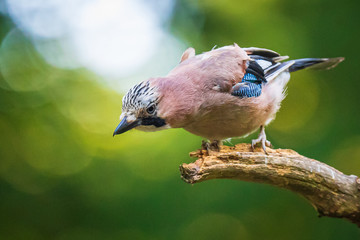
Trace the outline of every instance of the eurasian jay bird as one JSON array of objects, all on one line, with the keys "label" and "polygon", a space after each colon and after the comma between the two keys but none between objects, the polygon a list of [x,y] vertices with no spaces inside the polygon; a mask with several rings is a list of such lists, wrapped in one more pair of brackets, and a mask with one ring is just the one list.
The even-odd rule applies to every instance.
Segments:
[{"label": "eurasian jay bird", "polygon": [[166,77],[151,78],[140,83],[131,88],[122,100],[122,112],[120,118],[120,123],[115,130],[113,135],[121,134],[133,128],[144,131],[155,131],[170,128],[182,128],[194,134],[209,139],[216,147],[223,139],[245,136],[260,128],[260,133],[257,139],[252,140],[252,147],[260,143],[266,154],[266,146],[271,146],[270,142],[266,139],[265,128],[274,118],[285,95],[285,87],[290,78],[290,73],[305,68],[328,69],[332,68],[345,59],[341,57],[335,58],[309,58],[293,60],[283,62],[289,56],[283,56],[271,50],[253,47],[247,48],[241,48],[236,44],[215,49],[195,56],[194,48],[189,48],[183,53],[180,63]]}]

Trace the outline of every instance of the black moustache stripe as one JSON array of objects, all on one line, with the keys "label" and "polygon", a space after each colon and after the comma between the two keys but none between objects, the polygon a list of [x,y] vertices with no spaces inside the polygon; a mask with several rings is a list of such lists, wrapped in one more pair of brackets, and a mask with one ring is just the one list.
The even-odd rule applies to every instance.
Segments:
[{"label": "black moustache stripe", "polygon": [[143,125],[147,126],[152,125],[156,127],[161,127],[165,125],[166,125],[166,123],[164,119],[157,117],[149,117],[145,118],[142,118],[141,123],[141,125]]}]

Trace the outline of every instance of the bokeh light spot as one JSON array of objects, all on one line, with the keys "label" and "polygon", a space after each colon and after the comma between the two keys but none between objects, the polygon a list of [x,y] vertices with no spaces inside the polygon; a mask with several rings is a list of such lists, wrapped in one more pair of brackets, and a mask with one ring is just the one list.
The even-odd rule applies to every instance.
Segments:
[{"label": "bokeh light spot", "polygon": [[84,0],[73,1],[69,0],[54,0],[50,1],[38,0],[34,1],[14,0],[7,0],[8,12],[18,27],[30,37],[36,47],[49,63],[57,66],[71,69],[83,66],[103,76],[116,78],[132,75],[153,57],[163,42],[172,37],[163,29],[171,15],[175,0],[151,1],[134,0],[130,1],[120,0],[116,1],[110,0],[94,0],[90,1]]},{"label": "bokeh light spot", "polygon": [[359,165],[360,157],[360,136],[354,136],[354,137],[347,139],[342,142],[339,143],[338,146],[333,152],[330,158],[329,164],[338,169],[346,174],[350,175],[351,174],[355,175],[360,176],[360,163]]},{"label": "bokeh light spot", "polygon": [[94,133],[111,135],[116,126],[113,125],[114,120],[118,121],[121,110],[121,96],[112,90],[103,88],[102,86],[93,82],[87,82],[86,79],[74,79],[75,81],[68,82],[68,81],[58,85],[54,93],[53,98],[61,113],[66,117],[76,122],[87,131]]},{"label": "bokeh light spot", "polygon": [[26,120],[29,125],[25,126],[21,133],[23,138],[22,140],[26,147],[24,150],[24,157],[29,164],[36,169],[45,173],[55,175],[64,175],[73,174],[80,171],[88,165],[91,159],[85,152],[82,146],[76,142],[73,138],[76,137],[64,131],[64,129],[70,129],[70,125],[63,122],[64,120],[59,115],[51,121],[47,121],[46,118],[36,117],[34,116]]},{"label": "bokeh light spot", "polygon": [[[39,90],[46,86],[52,79],[52,75],[49,70],[49,69],[34,49],[30,42],[24,38],[23,34],[18,29],[14,29],[9,32],[1,44],[0,53],[0,70],[3,77],[9,87],[16,91],[32,91]],[[1,84],[0,80],[0,87],[7,89],[9,88],[5,85]]]}]

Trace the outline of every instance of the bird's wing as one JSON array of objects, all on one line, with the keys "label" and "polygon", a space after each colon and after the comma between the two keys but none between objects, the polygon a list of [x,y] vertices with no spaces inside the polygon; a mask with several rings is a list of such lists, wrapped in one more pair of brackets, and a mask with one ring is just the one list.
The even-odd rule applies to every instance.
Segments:
[{"label": "bird's wing", "polygon": [[250,48],[253,49],[259,49],[257,50],[252,50],[253,54],[249,55],[252,61],[256,62],[262,69],[264,73],[265,83],[270,81],[277,77],[281,72],[288,70],[290,66],[292,66],[295,62],[296,61],[292,61],[280,62],[289,58],[287,57],[289,56],[281,56],[277,53],[273,51],[265,49],[257,48]]},{"label": "bird's wing", "polygon": [[250,57],[250,60],[244,76],[240,83],[237,83],[232,89],[231,94],[238,97],[242,98],[251,97],[258,97],[261,93],[262,85],[266,84],[274,79],[281,73],[289,69],[289,67],[293,65],[296,61],[288,61],[283,63],[281,62],[289,57],[287,56],[282,56],[276,52],[267,49],[251,47],[252,48],[244,48],[244,49]]},{"label": "bird's wing", "polygon": [[[231,94],[240,98],[256,97],[260,96],[263,82],[265,84],[267,81],[265,77],[264,69],[268,66],[270,66],[270,64],[266,64],[265,62],[260,62],[260,64],[255,60],[251,60],[248,62],[248,66],[245,73],[243,78],[242,78],[241,82],[236,84],[232,87]],[[262,64],[263,66],[259,65]]]},{"label": "bird's wing", "polygon": [[280,54],[272,50],[267,49],[263,48],[251,47],[247,47],[249,48],[243,48],[244,51],[249,55],[257,55],[262,56],[268,58],[273,58],[280,57]]},{"label": "bird's wing", "polygon": [[294,60],[290,61],[289,61],[282,63],[274,65],[270,70],[266,72],[265,77],[268,82],[273,80],[274,79],[281,73],[289,69],[295,62]]},{"label": "bird's wing", "polygon": [[[232,87],[237,83],[241,81],[245,73],[246,63],[251,59],[244,50],[235,44],[233,45],[211,50],[195,56],[195,49],[190,48],[183,53],[180,64],[171,71],[167,76],[176,79],[171,84],[173,85],[183,78],[180,82],[185,83],[190,87],[188,88],[200,89],[203,91],[213,90],[221,92],[230,92]],[[166,82],[170,84],[170,81]]]},{"label": "bird's wing", "polygon": [[233,88],[231,94],[240,98],[243,98],[256,97],[260,96],[262,88],[262,85],[249,82],[243,82],[236,84]]}]

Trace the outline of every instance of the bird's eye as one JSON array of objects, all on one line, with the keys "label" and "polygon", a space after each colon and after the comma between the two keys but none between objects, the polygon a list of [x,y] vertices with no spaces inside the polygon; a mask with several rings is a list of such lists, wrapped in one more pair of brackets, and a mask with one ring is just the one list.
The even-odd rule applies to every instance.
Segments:
[{"label": "bird's eye", "polygon": [[150,105],[146,110],[148,114],[153,114],[155,111],[155,105]]}]

